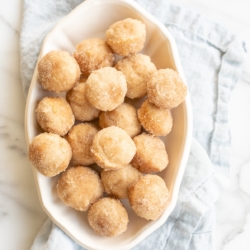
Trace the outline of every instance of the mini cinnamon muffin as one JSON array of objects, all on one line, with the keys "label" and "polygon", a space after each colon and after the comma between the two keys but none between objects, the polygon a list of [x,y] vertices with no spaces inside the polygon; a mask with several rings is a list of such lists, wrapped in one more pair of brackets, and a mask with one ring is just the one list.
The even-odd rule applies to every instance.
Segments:
[{"label": "mini cinnamon muffin", "polygon": [[115,58],[113,53],[109,46],[104,40],[97,38],[94,38],[90,39],[84,40],[77,45],[74,54],[74,56],[79,65],[80,65],[81,71],[84,76],[88,76],[90,74],[95,70],[105,67],[109,66],[113,66],[114,60]]},{"label": "mini cinnamon muffin", "polygon": [[108,30],[106,32],[106,40],[109,45],[112,49],[113,51],[119,55],[126,56],[130,54],[136,53],[140,51],[144,46],[145,41],[146,37],[146,29],[145,24],[138,20],[130,18],[128,18],[123,20],[116,22],[110,26]]},{"label": "mini cinnamon muffin", "polygon": [[68,166],[72,156],[71,148],[68,142],[63,138],[56,134],[50,133],[45,132],[38,135],[34,138],[29,146],[29,159],[31,163],[35,166],[40,173],[46,176],[51,177],[56,175],[65,170]]},{"label": "mini cinnamon muffin", "polygon": [[181,103],[183,102],[186,96],[187,90],[187,88],[183,81],[177,72],[171,69],[161,69],[156,72],[150,76],[147,82],[148,100],[152,103],[156,105],[158,107],[166,109],[171,109],[176,107]]},{"label": "mini cinnamon muffin", "polygon": [[133,158],[136,152],[136,148],[134,142],[126,132],[122,129],[118,127],[114,126],[110,126],[99,131],[94,138],[91,148],[92,155],[94,160],[99,166],[105,170],[113,170],[125,167]]},{"label": "mini cinnamon muffin", "polygon": [[98,131],[98,130],[93,124],[87,123],[80,123],[82,124],[75,125],[69,132],[65,138],[69,143],[72,149],[72,164],[75,165],[89,165],[94,164],[94,162],[90,149],[91,146],[94,138]]},{"label": "mini cinnamon muffin", "polygon": [[167,188],[165,183],[162,178],[156,175],[151,175],[147,174],[149,175],[142,176],[136,181],[128,188],[128,196],[130,204],[135,213],[139,216],[148,220],[155,220],[159,218],[165,210],[167,206],[169,197],[169,192]]},{"label": "mini cinnamon muffin", "polygon": [[163,141],[157,137],[144,133],[142,134],[137,136],[132,139],[135,143],[137,150],[135,155],[131,163],[132,163],[133,167],[137,168],[140,172],[145,173],[152,173],[159,172],[163,170],[167,167],[169,161],[168,160],[168,156]]},{"label": "mini cinnamon muffin", "polygon": [[56,188],[57,188],[57,193],[59,198],[68,206],[80,211],[87,211],[91,204],[92,204],[97,200],[103,196],[103,186],[101,181],[98,175],[94,170],[87,167],[80,166],[70,168],[63,173],[58,180]]},{"label": "mini cinnamon muffin", "polygon": [[88,221],[90,225],[97,234],[102,236],[111,237],[116,236],[121,234],[127,230],[127,225],[129,221],[127,211],[119,200],[107,197],[99,200],[92,205],[89,210],[88,215]]},{"label": "mini cinnamon muffin", "polygon": [[126,80],[123,74],[114,68],[109,67],[105,67],[95,71],[91,73],[89,77],[86,82],[86,97],[88,101],[91,105],[97,109],[104,111],[110,111],[114,109],[123,103],[127,90]]},{"label": "mini cinnamon muffin", "polygon": [[102,171],[101,175],[101,179],[103,183],[105,192],[117,198],[122,199],[127,198],[127,191],[128,187],[138,179],[141,175],[141,174],[136,168],[132,167],[133,166],[129,164],[123,168],[116,170],[106,171]]},{"label": "mini cinnamon muffin", "polygon": [[171,131],[173,122],[172,116],[170,110],[166,109],[163,109],[159,108],[153,104],[149,103],[148,99],[143,102],[142,106],[138,109],[138,116],[139,120],[144,128],[146,130],[152,134],[156,136],[166,136]]},{"label": "mini cinnamon muffin", "polygon": [[124,74],[126,78],[128,91],[127,92],[126,96],[132,99],[137,98],[144,97],[147,93],[147,81],[149,77],[152,73],[156,72],[157,70],[155,66],[151,61],[150,57],[146,55],[140,54],[134,54],[123,58],[119,61],[117,63],[115,67],[116,69],[120,71]]},{"label": "mini cinnamon muffin", "polygon": [[99,125],[101,128],[105,128],[113,125],[119,127],[123,129],[132,137],[133,137],[139,134],[141,130],[141,125],[138,119],[136,109],[131,105],[127,103],[122,103],[122,104],[112,111],[102,112],[101,113],[99,117]]},{"label": "mini cinnamon muffin", "polygon": [[83,121],[90,121],[98,117],[100,112],[100,111],[92,106],[87,100],[85,95],[86,91],[86,78],[85,80],[81,80],[82,82],[76,85],[74,88],[67,92],[66,98],[69,103],[74,114],[76,120]]},{"label": "mini cinnamon muffin", "polygon": [[80,70],[79,66],[74,58],[68,52],[59,50],[55,50],[48,53],[39,61],[38,66],[38,77],[40,82],[44,89],[55,92],[62,92],[67,91],[75,86],[76,82],[80,79]]},{"label": "mini cinnamon muffin", "polygon": [[39,124],[44,131],[49,132],[55,133],[59,135],[64,136],[74,124],[75,120],[73,113],[69,104],[64,98],[58,97],[44,97],[39,103],[37,108],[35,112],[36,112],[36,117]]}]

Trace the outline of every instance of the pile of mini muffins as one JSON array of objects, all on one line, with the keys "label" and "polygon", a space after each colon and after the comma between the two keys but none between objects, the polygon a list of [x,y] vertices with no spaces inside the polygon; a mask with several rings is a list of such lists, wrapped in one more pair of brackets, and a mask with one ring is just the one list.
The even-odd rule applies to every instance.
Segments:
[{"label": "pile of mini muffins", "polygon": [[[60,199],[68,206],[80,211],[88,211],[88,221],[90,225],[98,235],[107,236],[116,236],[126,231],[129,220],[127,211],[119,199],[128,198],[132,208],[137,215],[148,220],[155,220],[161,216],[168,204],[169,192],[163,179],[154,173],[164,170],[168,164],[168,156],[163,141],[157,136],[165,136],[171,131],[172,125],[171,109],[179,105],[185,98],[187,89],[177,72],[171,69],[156,69],[149,56],[138,53],[144,46],[146,35],[146,26],[140,21],[135,19],[127,18],[111,25],[106,32],[106,41],[96,38],[84,40],[77,45],[73,56],[64,50],[51,51],[38,62],[38,73],[39,81],[43,88],[51,92],[57,93],[66,92],[66,98],[60,97],[45,97],[38,104],[36,111],[37,122],[45,132],[38,135],[34,138],[29,147],[29,159],[41,174],[50,177],[60,174],[57,184],[57,192]],[[143,98],[142,106],[137,110],[128,100]],[[115,54],[123,57],[115,63]],[[98,174],[93,164],[98,165],[101,170]]]}]

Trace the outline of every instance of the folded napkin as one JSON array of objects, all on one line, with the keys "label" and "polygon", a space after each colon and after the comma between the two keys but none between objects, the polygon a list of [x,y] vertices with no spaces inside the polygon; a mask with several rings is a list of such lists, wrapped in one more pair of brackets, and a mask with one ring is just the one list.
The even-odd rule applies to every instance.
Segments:
[{"label": "folded napkin", "polygon": [[[195,13],[170,4],[165,0],[136,0],[140,5],[157,18],[165,25],[174,37],[176,41],[191,97],[194,119],[194,127],[192,147],[180,190],[177,205],[165,224],[132,249],[138,250],[155,249],[159,250],[163,249],[180,250],[212,249],[212,242],[215,218],[214,205],[221,191],[227,187],[229,182],[230,144],[230,133],[228,123],[228,103],[231,91],[235,85],[241,73],[241,67],[246,54],[246,50],[244,42],[219,25]],[[56,23],[83,1],[77,0],[42,0],[24,0],[23,18],[20,43],[21,51],[21,73],[24,92],[27,93],[42,41],[46,35]],[[34,241],[31,250],[70,250],[83,249],[71,239],[60,229],[48,219]]]}]

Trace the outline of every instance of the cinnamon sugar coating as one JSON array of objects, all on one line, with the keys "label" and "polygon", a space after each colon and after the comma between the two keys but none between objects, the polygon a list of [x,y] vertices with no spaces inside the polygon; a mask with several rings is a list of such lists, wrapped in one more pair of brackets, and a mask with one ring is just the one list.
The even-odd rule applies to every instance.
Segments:
[{"label": "cinnamon sugar coating", "polygon": [[148,99],[143,102],[142,106],[138,109],[138,116],[139,120],[144,128],[146,130],[152,134],[156,136],[166,136],[171,131],[173,122],[172,116],[170,110],[166,109],[163,109],[159,108],[153,104],[149,103]]},{"label": "cinnamon sugar coating", "polygon": [[105,67],[109,66],[113,66],[114,60],[115,58],[113,53],[109,46],[104,40],[97,38],[94,38],[90,39],[84,40],[77,45],[74,54],[74,56],[80,67],[83,75],[87,76],[93,72],[95,70]]},{"label": "cinnamon sugar coating", "polygon": [[70,168],[63,173],[58,180],[56,188],[57,188],[57,193],[60,199],[68,206],[80,211],[87,211],[91,205],[97,200],[103,196],[103,186],[101,181],[96,171],[87,167],[80,166]]},{"label": "cinnamon sugar coating", "polygon": [[149,134],[144,133],[132,138],[135,143],[137,150],[135,155],[131,163],[132,163],[133,167],[137,168],[140,172],[145,173],[152,173],[159,172],[163,170],[167,167],[169,161],[168,160],[168,155],[166,151],[165,146],[162,140],[157,137],[154,136]]},{"label": "cinnamon sugar coating", "polygon": [[114,109],[123,103],[127,90],[126,80],[123,74],[119,71],[114,68],[109,67],[105,67],[95,71],[91,73],[89,77],[86,82],[86,97],[88,101],[91,105],[97,109],[104,111],[110,111]]},{"label": "cinnamon sugar coating", "polygon": [[171,109],[176,107],[181,103],[183,102],[186,96],[187,90],[187,88],[183,81],[177,72],[171,69],[161,69],[156,72],[150,76],[147,82],[148,100],[152,103],[161,108],[167,109]]},{"label": "cinnamon sugar coating", "polygon": [[68,142],[63,138],[56,134],[50,133],[45,132],[38,135],[34,138],[29,146],[29,159],[31,163],[35,166],[40,173],[46,176],[51,177],[56,175],[65,170],[68,166],[72,156],[71,148]]},{"label": "cinnamon sugar coating", "polygon": [[90,121],[98,117],[100,112],[99,110],[95,108],[87,101],[86,96],[86,85],[85,81],[80,82],[82,83],[77,84],[74,88],[67,92],[66,98],[69,103],[74,114],[76,120],[83,121]]},{"label": "cinnamon sugar coating", "polygon": [[101,128],[105,128],[113,125],[119,127],[123,129],[132,137],[133,137],[139,134],[141,130],[141,125],[138,119],[136,109],[131,105],[127,103],[122,103],[122,104],[112,111],[102,112],[101,113],[99,117],[99,125]]},{"label": "cinnamon sugar coating", "polygon": [[44,97],[39,103],[35,112],[36,112],[36,117],[39,124],[44,131],[54,133],[59,135],[64,136],[74,124],[75,120],[73,113],[69,104],[64,98],[58,97]]},{"label": "cinnamon sugar coating", "polygon": [[123,199],[128,197],[127,195],[127,191],[128,187],[136,181],[141,175],[141,173],[135,168],[130,164],[129,164],[123,168],[116,170],[106,171],[102,171],[101,176],[102,181],[104,186],[104,190],[109,194],[116,197],[116,198]]},{"label": "cinnamon sugar coating", "polygon": [[75,86],[76,82],[80,79],[80,70],[79,66],[74,58],[68,52],[59,50],[55,50],[48,53],[39,61],[38,66],[38,75],[39,81],[43,87],[45,89],[49,91],[58,92],[62,92],[67,91]]},{"label": "cinnamon sugar coating", "polygon": [[117,63],[115,67],[116,69],[120,71],[125,75],[127,83],[128,90],[126,96],[132,99],[137,98],[144,97],[147,93],[147,81],[151,74],[157,71],[156,67],[155,66],[151,61],[150,57],[146,55],[140,54],[134,54],[123,58],[119,61]]},{"label": "cinnamon sugar coating", "polygon": [[90,149],[91,146],[94,138],[98,131],[98,130],[93,124],[89,123],[83,123],[73,126],[72,128],[66,136],[65,138],[69,143],[72,149],[72,164],[75,165],[89,165],[94,164],[94,162]]},{"label": "cinnamon sugar coating", "polygon": [[149,175],[142,176],[128,188],[128,194],[130,205],[137,215],[148,220],[155,220],[159,218],[165,210],[168,202],[169,196],[169,192],[163,179],[157,175],[153,175],[147,174]]},{"label": "cinnamon sugar coating", "polygon": [[116,236],[121,234],[127,230],[127,226],[129,221],[127,212],[126,210],[120,201],[116,199],[106,197],[99,200],[92,205],[89,210],[88,215],[88,221],[90,225],[97,234],[102,236],[111,237]]},{"label": "cinnamon sugar coating", "polygon": [[94,138],[91,148],[92,155],[94,160],[99,166],[105,170],[113,170],[121,168],[126,166],[133,158],[135,154],[136,150],[135,144],[128,134],[122,129],[118,127],[114,126],[110,126],[99,131]]},{"label": "cinnamon sugar coating", "polygon": [[135,53],[139,52],[144,46],[145,41],[146,37],[146,26],[140,21],[135,19],[129,18],[116,22],[110,26],[106,32],[106,40],[109,45],[116,54],[124,56]]}]

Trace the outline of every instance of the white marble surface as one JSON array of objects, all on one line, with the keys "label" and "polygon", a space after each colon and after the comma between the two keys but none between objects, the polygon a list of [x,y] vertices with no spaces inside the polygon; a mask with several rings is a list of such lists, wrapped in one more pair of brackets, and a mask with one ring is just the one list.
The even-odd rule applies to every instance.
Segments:
[{"label": "white marble surface", "polygon": [[[35,236],[38,232],[46,218],[46,216],[39,203],[30,165],[28,161],[24,133],[24,117],[25,101],[22,91],[19,68],[19,39],[22,11],[22,1],[18,0],[5,1],[0,0],[0,45],[0,116],[0,249],[11,250],[24,250],[29,249]],[[231,183],[229,189],[221,195],[216,205],[217,215],[217,223],[215,233],[215,250],[250,250],[250,244],[250,128],[250,54],[249,54],[240,80],[232,95],[230,102],[230,118],[232,137]],[[201,13],[227,27],[244,38],[250,50],[250,0],[244,0],[172,0],[172,2]]]}]

